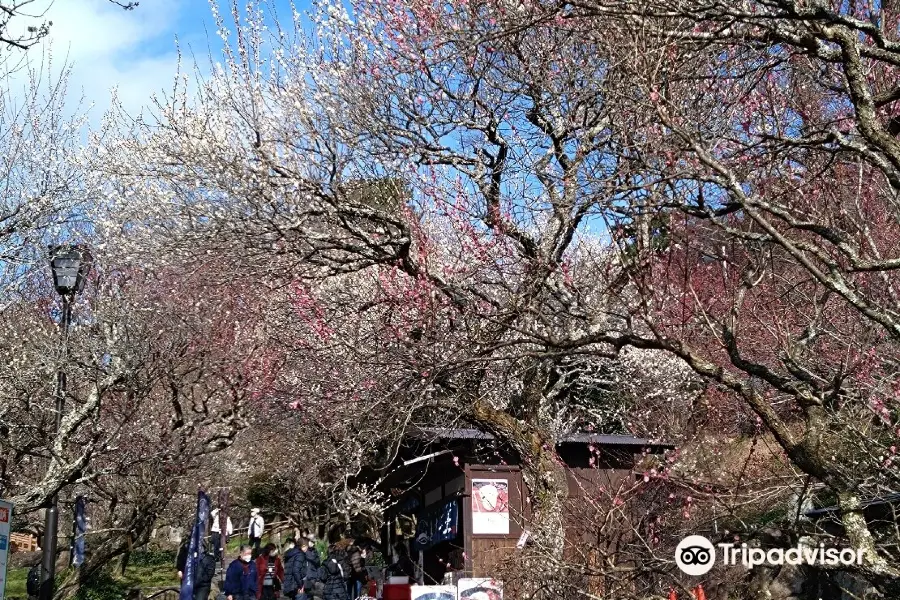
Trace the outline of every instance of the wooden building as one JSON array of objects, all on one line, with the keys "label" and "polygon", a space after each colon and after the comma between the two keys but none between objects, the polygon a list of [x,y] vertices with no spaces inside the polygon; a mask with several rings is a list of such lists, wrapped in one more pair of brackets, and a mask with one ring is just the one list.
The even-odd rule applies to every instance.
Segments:
[{"label": "wooden building", "polygon": [[[399,541],[408,545],[412,559],[423,568],[425,583],[439,583],[448,562],[462,577],[496,577],[496,567],[513,553],[528,525],[529,496],[514,452],[504,447],[489,433],[472,429],[426,429],[409,435],[383,485],[397,500],[386,516],[382,540],[387,551]],[[597,536],[596,531],[579,524],[576,514],[583,499],[596,497],[598,491],[615,491],[624,480],[634,478],[635,457],[643,452],[660,453],[672,446],[630,436],[578,433],[562,437],[556,450],[565,465],[569,488],[566,541],[569,548],[579,544],[583,536]],[[615,543],[611,535],[603,543]]]}]

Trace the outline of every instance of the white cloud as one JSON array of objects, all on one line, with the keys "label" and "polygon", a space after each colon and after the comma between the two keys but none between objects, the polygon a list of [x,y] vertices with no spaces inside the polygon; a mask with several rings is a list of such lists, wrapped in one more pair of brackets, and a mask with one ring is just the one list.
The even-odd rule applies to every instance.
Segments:
[{"label": "white cloud", "polygon": [[[171,89],[177,67],[176,34],[183,49],[192,38],[203,34],[199,23],[191,23],[195,31],[178,32],[185,8],[205,10],[208,15],[208,4],[203,0],[143,0],[135,10],[126,11],[107,0],[44,0],[42,7],[39,0],[29,12],[44,13],[43,19],[52,21],[49,37],[43,43],[44,49],[50,52],[56,73],[64,61],[73,68],[68,90],[72,99],[77,100],[83,95],[85,106],[94,105],[90,112],[91,122],[96,125],[110,104],[111,90],[117,88],[117,96],[129,113],[136,114],[149,103],[152,94]],[[40,47],[29,50],[29,60],[33,64],[42,59]],[[21,28],[36,22],[21,18],[16,25]]]},{"label": "white cloud", "polygon": [[111,88],[117,87],[120,99],[128,111],[136,114],[147,102],[151,94],[170,86],[176,70],[175,33],[178,21],[179,2],[175,0],[152,0],[132,11],[126,11],[105,0],[57,0],[48,12],[48,18],[54,22],[49,37],[55,52],[66,51],[73,68],[70,90],[76,94],[82,88],[87,101],[96,105],[90,116],[95,123],[109,105]]}]

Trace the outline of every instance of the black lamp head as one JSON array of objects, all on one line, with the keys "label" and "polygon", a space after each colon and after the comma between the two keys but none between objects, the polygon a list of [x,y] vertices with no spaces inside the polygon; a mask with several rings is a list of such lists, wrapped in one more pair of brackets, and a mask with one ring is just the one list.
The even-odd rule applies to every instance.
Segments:
[{"label": "black lamp head", "polygon": [[49,253],[54,285],[59,294],[65,296],[72,296],[82,291],[92,264],[92,256],[86,247],[78,245],[58,245],[49,247]]}]

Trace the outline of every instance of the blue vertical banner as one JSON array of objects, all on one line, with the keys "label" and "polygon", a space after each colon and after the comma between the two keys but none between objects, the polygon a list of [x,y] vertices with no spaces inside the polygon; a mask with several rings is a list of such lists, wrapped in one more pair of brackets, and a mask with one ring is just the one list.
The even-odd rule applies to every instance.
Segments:
[{"label": "blue vertical banner", "polygon": [[422,551],[433,545],[433,528],[434,522],[431,514],[424,513],[416,519],[418,519],[414,541],[414,545],[418,551]]},{"label": "blue vertical banner", "polygon": [[445,541],[452,540],[457,537],[458,525],[458,518],[459,506],[457,500],[453,499],[445,503],[441,508],[435,524],[435,532],[433,538],[434,543],[439,543]]},{"label": "blue vertical banner", "polygon": [[84,563],[85,557],[85,535],[87,527],[85,512],[85,500],[83,496],[77,496],[74,508],[74,530],[72,550],[72,566],[79,567]]},{"label": "blue vertical banner", "polygon": [[206,523],[209,517],[210,507],[210,499],[201,489],[198,494],[196,517],[188,549],[188,556],[181,586],[179,600],[193,600],[194,582],[198,566],[202,540]]},{"label": "blue vertical banner", "polygon": [[419,515],[414,543],[418,550],[425,550],[441,542],[456,539],[458,532],[459,503],[456,499],[452,499],[437,508],[433,508]]}]

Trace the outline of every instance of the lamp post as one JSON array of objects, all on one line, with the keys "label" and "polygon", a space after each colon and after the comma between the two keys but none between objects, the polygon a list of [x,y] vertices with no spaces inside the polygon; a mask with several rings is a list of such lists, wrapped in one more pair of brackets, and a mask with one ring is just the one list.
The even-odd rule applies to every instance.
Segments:
[{"label": "lamp post", "polygon": [[[86,247],[76,246],[49,246],[49,254],[54,286],[62,301],[61,327],[63,334],[63,354],[61,364],[57,372],[57,382],[55,398],[55,434],[59,432],[65,403],[66,385],[66,375],[64,368],[68,353],[68,334],[71,317],[71,306],[77,294],[83,290],[87,276],[91,266],[92,256]],[[46,510],[39,600],[52,600],[54,591],[58,520],[58,495],[54,493]]]}]

